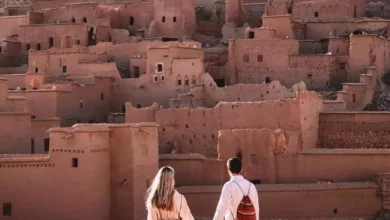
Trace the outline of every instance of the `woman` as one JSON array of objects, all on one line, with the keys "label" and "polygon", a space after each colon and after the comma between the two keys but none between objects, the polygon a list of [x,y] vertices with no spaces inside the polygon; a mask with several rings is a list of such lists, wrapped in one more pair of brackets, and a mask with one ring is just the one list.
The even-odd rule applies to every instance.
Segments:
[{"label": "woman", "polygon": [[147,220],[174,220],[178,219],[189,220],[195,220],[191,213],[184,196],[177,192],[174,188],[175,184],[174,173],[174,168],[166,166],[160,169],[155,177],[151,186],[147,192],[146,207],[148,211],[148,216]]}]

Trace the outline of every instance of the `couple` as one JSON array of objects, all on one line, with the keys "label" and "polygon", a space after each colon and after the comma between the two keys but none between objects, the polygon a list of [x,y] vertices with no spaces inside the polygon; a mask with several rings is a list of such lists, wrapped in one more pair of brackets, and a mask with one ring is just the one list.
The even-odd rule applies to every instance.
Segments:
[{"label": "couple", "polygon": [[[228,172],[231,178],[223,187],[221,196],[213,220],[238,220],[242,219],[251,220],[259,220],[259,212],[258,195],[255,186],[240,175],[242,171],[242,164],[240,158],[232,158],[227,161]],[[174,188],[175,183],[174,176],[174,170],[170,167],[164,167],[160,169],[147,193],[146,206],[148,213],[147,220],[174,220],[178,219],[189,220],[194,220],[184,196],[177,192]]]}]

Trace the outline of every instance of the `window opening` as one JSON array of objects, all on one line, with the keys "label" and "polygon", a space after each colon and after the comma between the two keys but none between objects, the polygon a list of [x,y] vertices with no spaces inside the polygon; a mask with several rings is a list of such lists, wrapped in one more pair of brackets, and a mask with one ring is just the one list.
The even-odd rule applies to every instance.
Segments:
[{"label": "window opening", "polygon": [[78,163],[78,158],[72,158],[72,167],[73,167],[77,168],[79,164]]},{"label": "window opening", "polygon": [[45,152],[49,152],[50,144],[50,138],[45,138],[44,141],[44,150]]},{"label": "window opening", "polygon": [[134,17],[132,16],[130,16],[129,24],[132,25],[134,25]]},{"label": "window opening", "polygon": [[254,39],[255,37],[255,33],[252,31],[250,31],[249,34],[249,39]]}]

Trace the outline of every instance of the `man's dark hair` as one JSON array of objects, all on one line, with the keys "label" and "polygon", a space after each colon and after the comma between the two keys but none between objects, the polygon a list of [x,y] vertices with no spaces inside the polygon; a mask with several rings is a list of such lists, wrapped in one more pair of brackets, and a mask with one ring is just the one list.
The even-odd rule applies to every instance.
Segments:
[{"label": "man's dark hair", "polygon": [[234,158],[230,158],[227,162],[227,166],[229,171],[234,174],[239,174],[242,170],[242,164],[240,159],[236,157],[232,157]]}]

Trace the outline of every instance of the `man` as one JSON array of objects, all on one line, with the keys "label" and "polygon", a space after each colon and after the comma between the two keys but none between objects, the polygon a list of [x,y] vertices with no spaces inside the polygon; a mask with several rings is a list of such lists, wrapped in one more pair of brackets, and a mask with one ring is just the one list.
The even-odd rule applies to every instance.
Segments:
[{"label": "man", "polygon": [[[213,220],[235,220],[243,218],[259,220],[259,211],[258,194],[255,186],[241,175],[242,169],[242,164],[240,158],[230,158],[227,163],[228,172],[231,178],[223,187],[220,199]],[[253,205],[253,208],[251,205],[247,206],[250,201]],[[239,216],[236,215],[240,212]]]}]

